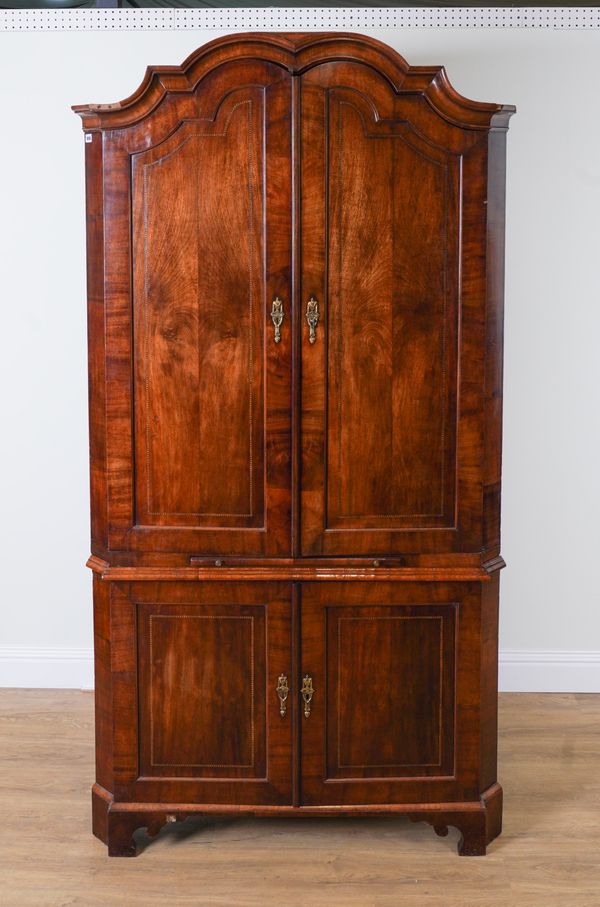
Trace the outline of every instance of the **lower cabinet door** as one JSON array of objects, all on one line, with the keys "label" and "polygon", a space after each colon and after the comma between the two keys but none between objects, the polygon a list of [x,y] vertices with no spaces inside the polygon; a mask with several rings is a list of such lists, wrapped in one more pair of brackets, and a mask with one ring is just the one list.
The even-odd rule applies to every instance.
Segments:
[{"label": "lower cabinet door", "polygon": [[233,804],[283,804],[291,802],[292,696],[281,704],[282,688],[291,683],[290,585],[274,583],[139,582],[126,585],[113,584],[111,606],[113,651],[112,656],[116,723],[115,736],[115,769],[120,785],[115,798],[161,802]]},{"label": "lower cabinet door", "polygon": [[322,582],[303,584],[301,592],[302,634],[301,670],[307,702],[301,717],[301,801],[303,805],[353,805],[453,801],[477,796],[479,748],[478,723],[479,584]]}]

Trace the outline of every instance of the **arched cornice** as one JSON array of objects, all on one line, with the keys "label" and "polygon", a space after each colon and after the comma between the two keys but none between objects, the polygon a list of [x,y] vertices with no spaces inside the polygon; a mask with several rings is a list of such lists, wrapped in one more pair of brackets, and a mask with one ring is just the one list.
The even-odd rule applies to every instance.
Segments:
[{"label": "arched cornice", "polygon": [[447,121],[462,128],[477,130],[506,129],[515,107],[471,101],[460,94],[452,87],[443,66],[410,67],[402,56],[383,43],[365,36],[346,33],[327,32],[323,33],[257,33],[235,34],[219,38],[204,45],[193,53],[179,66],[148,67],[143,82],[134,93],[122,101],[112,104],[77,105],[72,108],[82,118],[84,130],[124,128],[138,123],[151,113],[168,94],[192,92],[207,73],[228,61],[249,59],[260,60],[277,65],[296,76],[321,63],[338,60],[358,62],[369,66],[382,74],[398,94],[421,94],[436,112]]}]

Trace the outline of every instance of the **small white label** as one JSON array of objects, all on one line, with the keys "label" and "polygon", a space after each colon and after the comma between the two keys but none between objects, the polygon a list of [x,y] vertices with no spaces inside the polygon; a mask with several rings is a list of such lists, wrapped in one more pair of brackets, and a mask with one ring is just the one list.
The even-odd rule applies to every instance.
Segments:
[{"label": "small white label", "polygon": [[93,142],[92,141],[93,137],[91,133],[86,133],[85,136],[85,144]]}]

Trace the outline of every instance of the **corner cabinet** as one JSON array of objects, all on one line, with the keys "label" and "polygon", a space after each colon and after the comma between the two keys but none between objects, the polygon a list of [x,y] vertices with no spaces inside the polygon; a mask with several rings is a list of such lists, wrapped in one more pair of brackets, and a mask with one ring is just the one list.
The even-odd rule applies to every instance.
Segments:
[{"label": "corner cabinet", "polygon": [[93,790],[93,830],[113,855],[134,855],[133,832],[198,814],[317,815],[392,813],[428,822],[442,835],[450,824],[461,829],[460,854],[482,854],[501,828],[501,790],[496,778],[499,545],[505,138],[512,107],[468,101],[453,89],[441,67],[409,67],[397,53],[375,40],[350,34],[279,34],[228,36],[201,47],[179,67],[149,68],[140,89],[121,103],[75,107],[84,124],[86,161],[91,449],[92,555],[88,564],[94,572],[97,780]]}]

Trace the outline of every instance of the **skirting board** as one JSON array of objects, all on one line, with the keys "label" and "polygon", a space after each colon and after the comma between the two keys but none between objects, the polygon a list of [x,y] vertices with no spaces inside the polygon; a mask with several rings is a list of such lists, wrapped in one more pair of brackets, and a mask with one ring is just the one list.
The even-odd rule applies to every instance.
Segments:
[{"label": "skirting board", "polygon": [[70,688],[90,690],[94,687],[93,650],[89,648],[43,647],[6,647],[0,647],[0,687],[27,688]]},{"label": "skirting board", "polygon": [[600,693],[600,651],[554,650],[502,650],[499,656],[499,689],[503,692],[567,692]]},{"label": "skirting board", "polygon": [[[550,650],[505,650],[500,653],[499,687],[502,692],[567,692],[600,693],[600,651]],[[0,647],[0,687],[33,688],[71,688],[93,690],[93,651],[87,648],[11,647]]]}]

